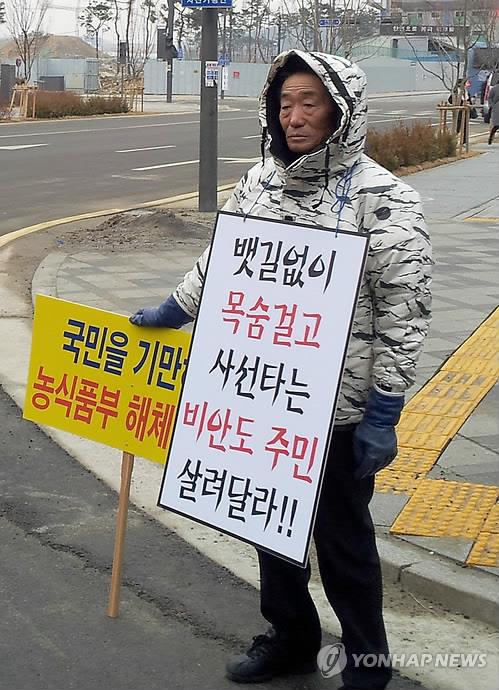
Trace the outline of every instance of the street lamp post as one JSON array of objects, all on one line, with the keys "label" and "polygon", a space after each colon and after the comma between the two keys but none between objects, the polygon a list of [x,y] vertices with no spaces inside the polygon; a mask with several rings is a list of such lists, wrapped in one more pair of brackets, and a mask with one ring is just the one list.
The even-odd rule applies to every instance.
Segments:
[{"label": "street lamp post", "polygon": [[173,68],[173,47],[174,25],[174,0],[168,0],[167,32],[167,39],[166,41],[169,52],[167,59],[167,73],[166,77],[167,99],[167,103],[171,103],[172,101]]}]

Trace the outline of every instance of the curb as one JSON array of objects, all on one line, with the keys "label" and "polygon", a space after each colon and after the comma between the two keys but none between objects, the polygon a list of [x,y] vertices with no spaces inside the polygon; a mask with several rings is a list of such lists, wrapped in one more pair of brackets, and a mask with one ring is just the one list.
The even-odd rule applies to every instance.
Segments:
[{"label": "curb", "polygon": [[499,600],[497,596],[497,577],[484,571],[473,570],[450,559],[430,552],[420,547],[403,542],[394,536],[377,533],[377,544],[385,580],[400,585],[405,592],[435,600],[440,604],[454,612],[488,624],[497,627],[499,619]]}]

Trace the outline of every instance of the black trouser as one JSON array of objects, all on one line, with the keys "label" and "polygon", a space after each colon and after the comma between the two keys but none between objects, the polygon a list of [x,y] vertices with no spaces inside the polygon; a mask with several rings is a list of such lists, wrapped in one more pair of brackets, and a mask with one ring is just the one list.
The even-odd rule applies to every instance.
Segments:
[{"label": "black trouser", "polygon": [[[341,625],[343,642],[348,660],[342,681],[359,688],[384,688],[391,676],[391,669],[383,666],[368,668],[361,665],[355,667],[352,654],[388,654],[388,649],[382,613],[382,581],[373,525],[368,507],[374,488],[374,477],[358,481],[353,478],[352,429],[343,431],[337,427],[333,433],[331,449],[327,462],[314,532],[314,536],[321,578],[326,595]],[[304,569],[259,550],[261,585],[261,612],[274,628],[278,636],[288,643],[292,652],[305,658],[312,658],[321,648],[321,631],[319,617],[308,590],[310,566]]]},{"label": "black trouser", "polygon": [[493,126],[490,131],[489,138],[489,142],[492,142],[494,138],[497,131],[499,131],[499,126]]}]

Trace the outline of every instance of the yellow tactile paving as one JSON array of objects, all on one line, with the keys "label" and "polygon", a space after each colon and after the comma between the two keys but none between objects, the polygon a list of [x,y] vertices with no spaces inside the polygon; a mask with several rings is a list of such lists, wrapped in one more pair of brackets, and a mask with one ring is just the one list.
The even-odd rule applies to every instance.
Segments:
[{"label": "yellow tactile paving", "polygon": [[397,433],[398,441],[401,446],[438,451],[442,451],[450,440],[462,425],[464,420],[459,418],[419,414],[407,411],[402,414],[401,419],[397,428]]},{"label": "yellow tactile paving", "polygon": [[418,477],[418,475],[414,473],[393,470],[390,465],[390,468],[385,469],[376,474],[375,479],[375,490],[379,493],[391,493],[398,494],[405,493],[411,496],[416,489],[419,482],[422,481],[422,477]]},{"label": "yellow tactile paving", "polygon": [[499,567],[499,534],[489,533],[491,532],[481,532],[475,542],[466,561],[466,565],[473,565],[493,567]]},{"label": "yellow tactile paving", "polygon": [[479,372],[469,372],[465,370],[456,371],[444,369],[438,372],[418,393],[415,397],[430,397],[454,399],[463,401],[480,399],[496,382],[495,377],[489,376]]},{"label": "yellow tactile paving", "polygon": [[[484,372],[490,366],[497,366],[498,355],[497,352],[497,346],[494,341],[490,340],[482,343],[476,342],[458,349],[442,366],[442,370],[448,370],[463,371],[457,367],[457,361],[465,357],[471,359],[476,363],[475,368],[478,368],[480,362]],[[467,371],[467,364],[463,370]]]},{"label": "yellow tactile paving", "polygon": [[399,446],[398,454],[395,460],[390,464],[389,469],[397,473],[404,472],[413,473],[417,475],[426,474],[434,465],[437,462],[440,452],[415,448]]},{"label": "yellow tactile paving", "polygon": [[376,476],[376,491],[409,495],[409,500],[391,528],[391,533],[439,537],[461,537],[476,541],[466,563],[470,565],[499,566],[499,488],[468,483],[429,479],[425,476],[437,462],[441,453],[475,408],[496,383],[499,377],[499,307],[476,330],[449,358],[435,376],[407,403],[397,428],[399,452],[394,462]]},{"label": "yellow tactile paving", "polygon": [[499,496],[499,490],[495,487],[442,480],[422,479],[410,499],[396,519],[391,529],[391,533],[441,537],[456,537],[475,539],[483,528],[484,523]]},{"label": "yellow tactile paving", "polygon": [[453,398],[437,397],[433,397],[430,395],[423,395],[411,400],[405,408],[406,412],[410,412],[438,416],[444,416],[456,418],[467,418],[479,402],[478,400],[457,400]]},{"label": "yellow tactile paving", "polygon": [[483,532],[487,532],[492,533],[499,534],[499,503],[496,503],[492,508],[483,526]]},{"label": "yellow tactile paving", "polygon": [[481,353],[469,355],[464,352],[462,355],[454,357],[452,362],[448,362],[443,365],[442,370],[448,370],[461,371],[465,370],[471,373],[482,373],[489,377],[496,379],[499,375],[499,357],[496,357],[496,361],[491,360],[483,362]]}]

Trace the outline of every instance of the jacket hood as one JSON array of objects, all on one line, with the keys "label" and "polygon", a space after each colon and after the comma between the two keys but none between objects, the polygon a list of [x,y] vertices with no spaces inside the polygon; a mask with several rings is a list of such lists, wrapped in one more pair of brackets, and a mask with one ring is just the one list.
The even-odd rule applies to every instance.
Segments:
[{"label": "jacket hood", "polygon": [[[360,157],[364,151],[367,128],[367,112],[366,79],[365,73],[356,65],[343,58],[324,53],[289,50],[278,55],[270,68],[266,83],[260,97],[259,117],[263,132],[263,141],[275,160],[286,166],[289,172],[304,167],[324,167],[324,154],[326,153],[327,166],[331,172],[338,169],[351,167]],[[302,156],[288,165],[290,156],[279,120],[279,94],[274,83],[277,75],[290,59],[295,63],[302,60],[321,80],[338,109],[340,114],[338,127],[319,150]]]}]

